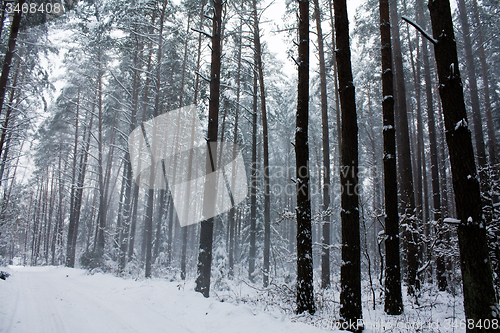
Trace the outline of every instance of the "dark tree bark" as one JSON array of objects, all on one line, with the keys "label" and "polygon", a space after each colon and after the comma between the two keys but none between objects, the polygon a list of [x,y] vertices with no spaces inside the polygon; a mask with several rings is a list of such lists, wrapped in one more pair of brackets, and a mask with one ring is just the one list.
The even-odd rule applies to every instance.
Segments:
[{"label": "dark tree bark", "polygon": [[386,262],[385,295],[385,312],[391,315],[398,315],[402,313],[403,309],[401,286],[400,261],[399,254],[399,223],[397,199],[397,180],[396,155],[393,84],[392,61],[391,30],[390,24],[389,5],[388,0],[379,0],[380,16],[381,47],[382,63],[382,76],[383,98],[382,106],[383,110],[383,130],[384,152],[383,162],[384,166],[385,210],[385,234]]},{"label": "dark tree bark", "polygon": [[356,115],[355,90],[352,73],[347,8],[345,0],[334,1],[336,39],[337,45],[337,61],[342,124],[341,165],[341,178],[341,208],[342,242],[341,288],[340,301],[341,305],[340,316],[344,321],[350,324],[362,318],[361,289],[360,246],[359,214],[358,179],[358,131]]},{"label": "dark tree bark", "polygon": [[[431,16],[433,35],[436,41],[435,48],[435,55],[440,86],[439,87],[444,116],[447,142],[449,150],[456,204],[457,216],[460,221],[458,228],[461,267],[464,295],[464,308],[467,319],[473,319],[475,324],[480,320],[497,318],[495,293],[493,285],[492,272],[488,252],[485,225],[482,214],[480,187],[478,180],[470,131],[468,127],[466,110],[464,100],[462,81],[460,76],[458,59],[449,0],[433,0],[428,3]],[[467,332],[484,332],[489,330],[474,328]]]},{"label": "dark tree bark", "polygon": [[[220,83],[221,61],[221,37],[222,15],[222,0],[214,0],[213,7],[214,8],[212,20],[213,24],[212,29],[212,48],[211,67],[210,90],[209,113],[207,137],[207,146],[210,151],[210,142],[216,142],[218,135],[218,116],[220,100]],[[200,239],[200,249],[198,259],[198,276],[196,280],[196,284],[195,291],[202,293],[204,297],[209,297],[210,287],[210,278],[212,258],[213,228],[213,217],[201,222]],[[205,190],[204,197],[204,201],[209,201],[207,196],[214,195]],[[214,171],[208,160],[207,162],[207,173]]]},{"label": "dark tree bark", "polygon": [[403,218],[408,227],[405,233],[405,237],[404,241],[407,252],[407,282],[409,286],[408,290],[410,294],[414,294],[414,288],[419,289],[419,283],[417,275],[418,265],[418,239],[417,224],[415,220],[415,197],[414,193],[409,134],[404,73],[399,28],[399,19],[397,9],[397,0],[390,0],[390,14],[392,41],[394,59],[394,65],[396,80],[396,103],[397,107],[396,114],[397,123],[396,134],[399,139],[397,150],[398,154],[398,164],[401,181],[400,193],[403,206],[401,211],[404,212]]},{"label": "dark tree bark", "polygon": [[301,0],[299,3],[299,31],[298,54],[298,93],[296,119],[295,144],[296,168],[297,206],[296,208],[297,226],[297,313],[302,313],[306,311],[313,315],[315,311],[313,284],[312,243],[311,220],[311,204],[310,199],[309,176],[308,113],[309,89],[309,0]]},{"label": "dark tree bark", "polygon": [[[331,171],[330,164],[330,150],[328,124],[328,114],[327,91],[326,72],[323,35],[321,25],[321,12],[318,0],[314,0],[314,7],[318,44],[318,50],[320,70],[321,111],[322,119],[322,132],[323,154],[323,204],[322,211],[326,213],[330,205],[330,175]],[[321,286],[325,289],[330,287],[330,251],[329,247],[330,243],[330,214],[325,214],[323,218],[322,234],[321,271]]]},{"label": "dark tree bark", "polygon": [[[16,43],[20,26],[21,18],[22,14],[22,10],[14,11],[14,13],[10,29],[10,33],[8,43],[8,48],[5,55],[1,74],[0,75],[0,115],[2,111],[6,94],[8,80],[12,62],[12,59],[15,51]],[[22,7],[25,1],[23,0],[18,0],[17,4],[12,6],[17,6],[18,3],[20,9]]]},{"label": "dark tree bark", "polygon": [[3,175],[8,155],[8,147],[4,148],[7,138],[7,133],[11,132],[12,123],[16,117],[12,113],[16,108],[14,105],[14,100],[19,93],[20,89],[18,85],[20,86],[24,80],[26,69],[24,65],[21,76],[20,83],[18,83],[19,72],[22,61],[22,56],[24,48],[21,48],[18,55],[19,59],[17,62],[16,67],[12,81],[12,87],[10,91],[9,102],[6,112],[1,131],[0,142],[0,155],[2,162],[0,169],[0,184],[2,183]]}]

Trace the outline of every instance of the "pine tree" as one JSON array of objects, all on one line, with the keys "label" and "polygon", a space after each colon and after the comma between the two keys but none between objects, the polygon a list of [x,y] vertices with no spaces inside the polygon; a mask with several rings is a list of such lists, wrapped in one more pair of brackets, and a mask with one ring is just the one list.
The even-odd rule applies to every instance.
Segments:
[{"label": "pine tree", "polygon": [[315,311],[313,285],[312,244],[311,221],[311,208],[309,182],[309,162],[308,127],[309,119],[308,115],[309,89],[309,0],[299,0],[299,31],[298,54],[298,84],[295,141],[296,171],[297,203],[296,211],[297,221],[297,313],[302,313],[307,311],[312,315]]},{"label": "pine tree", "polygon": [[[207,148],[210,149],[210,142],[217,142],[219,103],[221,63],[221,38],[222,16],[222,0],[214,0],[213,4],[212,31],[212,51],[211,66],[210,89],[209,116],[207,138]],[[200,249],[198,259],[198,276],[196,280],[196,291],[202,293],[205,297],[209,297],[210,289],[210,280],[212,257],[213,231],[214,218],[210,218],[201,222],[200,239]],[[206,174],[215,171],[207,160]],[[205,191],[205,196],[204,201],[209,201],[207,196],[214,195],[209,191]]]},{"label": "pine tree", "polygon": [[391,32],[388,0],[379,0],[380,16],[381,50],[382,57],[383,115],[384,159],[383,157],[384,169],[385,208],[385,245],[386,251],[385,306],[385,310],[388,314],[395,315],[401,314],[403,310],[401,288],[399,248],[399,222],[397,200],[397,181],[396,158],[394,108],[393,83],[392,62]]},{"label": "pine tree", "polygon": [[340,301],[341,305],[340,314],[341,318],[350,325],[362,318],[361,285],[359,211],[358,180],[358,131],[356,115],[355,90],[352,73],[347,7],[345,0],[334,1],[336,43],[337,41],[337,57],[339,89],[341,108],[341,117],[342,121],[341,160],[340,170],[341,174],[341,207],[342,241],[341,288]]}]

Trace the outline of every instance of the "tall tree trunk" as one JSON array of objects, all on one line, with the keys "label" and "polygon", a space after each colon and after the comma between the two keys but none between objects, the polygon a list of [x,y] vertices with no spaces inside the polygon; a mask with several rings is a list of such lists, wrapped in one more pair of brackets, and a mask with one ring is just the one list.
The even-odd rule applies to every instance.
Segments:
[{"label": "tall tree trunk", "polygon": [[[92,112],[88,112],[89,124],[86,128],[83,135],[83,139],[86,143],[80,156],[79,166],[77,168],[78,176],[74,196],[73,207],[70,207],[70,225],[73,220],[74,229],[70,236],[68,232],[67,256],[66,266],[70,267],[74,267],[75,261],[76,247],[81,209],[83,191],[83,187],[85,179],[91,137],[90,133],[92,129],[93,121],[93,116],[95,109],[95,105],[93,103]],[[77,135],[76,131],[74,135]]]},{"label": "tall tree trunk", "polygon": [[261,48],[259,22],[259,17],[257,13],[257,0],[253,0],[253,24],[255,61],[259,76],[260,98],[263,128],[263,148],[264,170],[264,253],[263,276],[263,286],[267,287],[269,283],[269,267],[270,245],[270,195],[269,162],[269,150],[268,129],[265,90]]},{"label": "tall tree trunk", "polygon": [[13,103],[17,93],[19,95],[18,91],[20,91],[18,86],[24,81],[24,77],[26,70],[26,66],[24,66],[22,72],[21,77],[20,84],[17,82],[18,80],[20,65],[22,61],[22,56],[24,48],[21,48],[19,55],[19,59],[17,63],[13,79],[12,80],[12,87],[10,92],[9,101],[6,112],[1,132],[0,141],[0,154],[2,161],[0,172],[0,185],[2,182],[3,174],[5,166],[5,162],[7,159],[7,153],[9,149],[6,146],[4,150],[4,145],[6,141],[7,133],[10,132],[9,126],[12,127],[12,122],[14,121],[14,117],[11,112],[16,109]]},{"label": "tall tree trunk", "polygon": [[[468,127],[462,84],[460,73],[450,5],[449,0],[433,0],[428,3],[431,16],[433,35],[436,41],[435,52],[439,81],[439,90],[442,102],[453,180],[457,213],[459,221],[458,232],[462,276],[464,295],[464,307],[466,318],[476,324],[481,320],[492,320],[497,317],[495,293],[493,285],[492,272],[488,252],[485,225],[482,214],[480,186],[477,175],[470,131]],[[488,331],[475,326],[467,332],[483,332]]]},{"label": "tall tree trunk", "polygon": [[397,199],[397,183],[396,152],[393,85],[392,60],[391,32],[388,0],[379,0],[380,18],[381,47],[382,63],[382,76],[383,98],[382,104],[383,112],[383,130],[384,152],[383,162],[384,168],[385,210],[385,233],[386,263],[385,294],[385,312],[391,315],[398,315],[402,313],[403,309],[401,286],[400,261],[399,254],[399,223]]},{"label": "tall tree trunk", "polygon": [[[202,34],[200,34],[198,38],[197,56],[196,67],[196,73],[197,73],[195,81],[195,86],[194,93],[193,104],[197,104],[199,93],[199,77],[198,72],[199,74],[201,60],[202,46]],[[204,11],[207,0],[201,0],[199,21],[198,30],[202,31],[205,16],[205,12]]]},{"label": "tall tree trunk", "polygon": [[413,182],[408,121],[406,102],[406,95],[403,64],[399,28],[399,18],[397,10],[397,0],[390,0],[390,18],[396,82],[396,100],[397,109],[396,111],[398,123],[396,136],[400,138],[400,142],[398,142],[398,159],[399,173],[401,177],[401,184],[400,193],[403,204],[404,220],[407,226],[405,233],[405,245],[407,252],[407,282],[409,286],[408,291],[410,294],[414,294],[414,288],[419,289],[420,284],[417,276],[418,264],[418,245],[419,241],[415,216],[415,200]]},{"label": "tall tree trunk", "polygon": [[[182,69],[181,87],[179,101],[179,107],[182,108],[183,106],[183,100],[184,90],[186,71],[186,67],[188,60],[188,46],[190,38],[189,37],[191,18],[191,12],[188,15],[188,21],[186,34],[184,46],[184,57]],[[188,231],[188,226],[181,227],[182,239],[181,262],[181,279],[185,280],[186,276],[186,261],[187,253]],[[188,190],[186,192],[188,196],[187,201],[188,203],[190,200],[190,184],[189,181],[186,185]],[[188,180],[191,176],[191,171],[192,165],[188,166]],[[187,210],[189,205],[186,205],[186,210]],[[194,133],[191,137],[193,138]]]},{"label": "tall tree trunk", "polygon": [[[0,75],[0,115],[3,108],[7,87],[12,60],[15,50],[20,24],[22,14],[22,10],[18,10],[14,12],[11,25],[9,38],[8,43],[8,48],[5,55],[1,74]],[[19,0],[15,6],[19,6],[21,9],[25,1],[23,0]]]},{"label": "tall tree trunk", "polygon": [[[122,271],[125,267],[127,260],[127,256],[129,240],[129,232],[131,221],[132,188],[134,188],[134,193],[137,186],[133,180],[132,167],[128,150],[124,156],[126,172],[125,178],[123,180],[125,183],[125,189],[123,209],[123,220],[122,227],[120,231],[120,259],[119,270]],[[140,71],[141,69],[139,58],[144,44],[139,40],[139,36],[136,32],[134,35],[135,41],[135,47],[133,67],[133,81],[132,102],[131,117],[129,127],[129,131],[131,132],[135,129],[137,122],[137,115],[139,96]]]},{"label": "tall tree trunk", "polygon": [[252,155],[250,197],[250,238],[249,261],[249,278],[251,282],[254,282],[254,274],[256,255],[256,228],[257,220],[256,222],[257,210],[257,186],[258,182],[257,173],[257,120],[258,98],[257,100],[258,92],[258,86],[257,73],[253,72],[253,101],[252,124]]},{"label": "tall tree trunk", "polygon": [[[426,39],[423,39],[422,47],[422,51],[424,68],[425,86],[427,105],[428,129],[430,149],[432,188],[433,210],[433,220],[439,224],[437,230],[438,236],[442,231],[441,208],[441,192],[439,175],[438,152],[438,147],[436,134],[435,113],[433,102],[431,71],[429,60],[429,52]],[[445,273],[444,256],[439,253],[436,260],[436,276],[439,289],[442,291],[446,290],[447,282]],[[419,0],[417,3],[417,16],[419,25],[426,31],[427,20],[424,16],[423,5],[423,0]]]},{"label": "tall tree trunk", "polygon": [[442,109],[440,106],[438,116],[436,120],[438,120],[437,124],[439,149],[439,167],[440,179],[441,199],[441,216],[448,216],[452,215],[450,206],[449,201],[449,192],[448,185],[447,172],[446,153],[445,149],[446,141],[444,133],[444,122],[442,118]]},{"label": "tall tree trunk", "polygon": [[162,225],[164,213],[165,211],[166,191],[167,190],[163,189],[159,191],[157,202],[158,200],[158,208],[156,222],[156,226],[155,239],[152,258],[152,263],[155,263],[157,258],[160,251],[161,243],[163,238],[162,233]]},{"label": "tall tree trunk", "polygon": [[335,0],[329,0],[330,19],[330,23],[332,32],[331,34],[332,42],[331,40],[332,53],[333,79],[334,83],[335,103],[336,118],[337,140],[337,145],[338,165],[340,165],[341,137],[341,131],[340,108],[340,102],[338,84],[338,73],[335,48],[336,42],[335,43],[334,20],[333,7],[332,2]]},{"label": "tall tree trunk", "polygon": [[342,259],[341,272],[340,317],[346,322],[350,324],[362,318],[360,250],[358,174],[358,144],[357,139],[358,131],[356,115],[355,90],[352,73],[347,9],[346,0],[334,1],[335,19],[335,27],[337,47],[337,61],[342,124],[341,167],[341,212],[342,234]]},{"label": "tall tree trunk", "polygon": [[[115,249],[120,250],[122,226],[124,213],[123,208],[126,184],[127,166],[127,162],[124,155],[122,159],[123,170],[122,171],[122,177],[121,186],[118,205],[117,216],[116,228],[114,238],[114,245]],[[119,174],[120,170],[116,173]]]},{"label": "tall tree trunk", "polygon": [[302,313],[307,311],[312,315],[315,311],[313,281],[312,244],[311,219],[311,207],[309,182],[310,178],[309,167],[309,160],[308,127],[309,118],[308,114],[309,90],[309,0],[303,0],[299,2],[299,24],[298,59],[298,93],[296,119],[295,144],[296,168],[297,206],[296,208],[297,226],[297,313]]},{"label": "tall tree trunk", "polygon": [[[137,212],[139,197],[139,186],[134,183],[133,202],[131,221],[128,249],[128,259],[132,260],[134,253],[135,237],[137,225]],[[142,123],[146,122],[146,114],[149,103],[149,93],[150,87],[152,62],[153,46],[153,41],[151,40],[149,44],[149,51],[147,61],[146,77],[144,91],[142,109]],[[152,25],[149,29],[149,33],[152,34],[153,30],[153,26],[156,19],[156,11],[154,11],[151,20],[151,25]],[[145,194],[148,196],[148,193]]]},{"label": "tall tree trunk", "polygon": [[[213,15],[212,19],[213,23],[212,32],[212,52],[211,67],[210,90],[209,112],[207,138],[207,147],[210,151],[210,143],[217,141],[218,123],[218,110],[219,112],[221,57],[221,36],[222,14],[222,0],[214,0],[213,7]],[[201,222],[200,239],[200,249],[198,259],[198,276],[196,280],[196,284],[195,291],[202,293],[205,297],[209,297],[210,287],[210,279],[212,256],[213,230],[213,222],[214,218],[210,218]],[[209,196],[214,195],[205,189],[204,194],[204,202],[209,202]],[[207,160],[206,174],[215,171]]]},{"label": "tall tree trunk", "polygon": [[321,276],[321,285],[324,289],[329,288],[330,284],[330,214],[325,212],[328,211],[330,204],[330,146],[329,141],[328,118],[327,86],[326,77],[326,70],[324,52],[324,44],[321,23],[321,13],[319,4],[319,0],[314,0],[314,7],[317,35],[320,72],[321,109],[322,121],[323,163],[323,203],[322,210],[324,215],[322,219],[322,229]]},{"label": "tall tree trunk", "polygon": [[5,18],[6,8],[8,1],[2,1],[1,13],[0,18],[0,37],[2,36],[3,28],[4,28]]},{"label": "tall tree trunk", "polygon": [[[235,149],[237,142],[238,135],[239,115],[241,91],[241,79],[242,57],[242,48],[243,20],[244,19],[240,18],[240,22],[238,30],[237,55],[237,64],[238,64],[236,76],[236,95],[235,116],[234,125],[233,144]],[[236,250],[235,249],[235,238],[236,220],[235,215],[237,215],[238,211],[237,207],[233,207],[229,212],[228,223],[229,229],[229,273],[230,277],[234,277],[234,259]],[[234,188],[235,177],[232,177],[232,183],[231,188]],[[242,10],[245,4],[242,1]],[[233,149],[233,160],[235,158]]]},{"label": "tall tree trunk", "polygon": [[[61,240],[62,232],[62,228],[64,220],[63,219],[63,207],[64,185],[62,177],[66,170],[66,165],[63,171],[61,166],[62,162],[61,150],[59,155],[58,168],[58,196],[59,194],[58,202],[57,215],[57,219],[53,235],[51,247],[51,265],[56,265],[56,249],[58,244]],[[57,260],[58,265],[60,260]]]},{"label": "tall tree trunk", "polygon": [[[413,155],[416,161],[413,165],[414,169],[415,169],[413,173],[414,177],[415,203],[415,216],[422,226],[427,235],[427,229],[424,223],[426,215],[424,214],[425,206],[424,206],[427,202],[425,195],[424,186],[427,191],[426,183],[425,185],[426,176],[424,171],[425,167],[425,156],[423,136],[423,125],[421,99],[421,89],[420,85],[421,75],[421,68],[420,63],[414,64],[413,51],[410,42],[410,55],[412,64],[412,68],[414,72],[414,77],[416,101],[416,106],[414,114],[416,119],[416,125],[414,139],[415,137],[413,148],[414,153]],[[417,58],[420,54],[420,50],[417,39]],[[419,255],[422,256],[425,250],[423,248]]]},{"label": "tall tree trunk", "polygon": [[[146,213],[144,219],[144,231],[145,253],[145,278],[151,278],[151,264],[152,248],[153,216],[154,198],[155,164],[153,153],[151,156],[151,170],[149,183],[149,187],[147,194]],[[158,44],[156,76],[156,91],[154,111],[154,117],[158,116],[161,111],[160,99],[161,77],[162,49],[163,39],[163,34],[165,13],[167,5],[167,1],[165,0],[160,15],[160,25],[158,35],[159,35]],[[148,143],[155,145],[155,136],[156,138],[155,130],[153,130],[153,137],[149,140],[153,140],[153,142]]]},{"label": "tall tree trunk", "polygon": [[[102,102],[103,96],[102,85],[103,75],[101,50],[99,50],[98,60],[98,75],[97,79],[98,87],[97,95],[98,113],[98,175],[99,197],[99,210],[97,226],[98,230],[96,244],[97,256],[101,258],[104,253],[105,239],[104,235],[106,226],[107,206],[105,190],[105,183],[103,167],[103,127],[102,129],[103,121],[103,107]],[[98,38],[98,43],[100,43],[100,35]]]}]

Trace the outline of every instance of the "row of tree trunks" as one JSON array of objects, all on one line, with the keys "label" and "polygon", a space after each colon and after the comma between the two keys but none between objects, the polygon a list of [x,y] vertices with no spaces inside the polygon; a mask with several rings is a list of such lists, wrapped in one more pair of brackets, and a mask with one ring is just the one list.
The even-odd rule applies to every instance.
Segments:
[{"label": "row of tree trunks", "polygon": [[[240,107],[242,66],[242,41],[243,23],[243,19],[241,16],[240,18],[238,30],[237,49],[237,62],[236,85],[236,95],[235,116],[234,123],[233,144],[235,148],[238,140],[238,131]],[[236,247],[236,228],[237,230],[236,222],[237,214],[240,210],[236,207],[232,207],[228,214],[229,242],[228,252],[229,260],[229,275],[232,279],[234,276],[234,266]],[[234,182],[235,178],[233,176],[232,180],[233,182],[231,188],[234,188]],[[241,6],[242,10],[244,6],[242,2]],[[233,151],[233,160],[235,157]]]},{"label": "row of tree trunks", "polygon": [[404,244],[406,251],[407,280],[409,294],[415,294],[415,289],[419,289],[419,283],[417,275],[418,265],[418,247],[419,239],[417,230],[418,226],[415,216],[415,196],[413,184],[413,176],[411,158],[410,144],[408,123],[406,94],[399,28],[399,18],[397,8],[397,0],[390,0],[390,14],[391,32],[393,51],[393,57],[396,81],[395,88],[395,98],[397,126],[396,127],[396,135],[399,140],[397,143],[398,167],[398,171],[400,179],[400,199],[402,203],[400,210],[403,216],[403,223],[406,227],[404,231]]},{"label": "row of tree trunks", "polygon": [[[127,262],[128,247],[132,214],[132,208],[135,201],[132,193],[137,186],[133,180],[132,169],[129,152],[127,151],[124,156],[125,169],[123,182],[125,182],[125,191],[123,199],[123,221],[120,230],[120,261],[119,268],[122,272]],[[135,42],[133,61],[132,74],[133,79],[132,90],[131,113],[130,117],[129,132],[132,132],[135,128],[137,124],[137,115],[139,100],[140,73],[142,68],[140,59],[142,58],[143,42],[140,37],[139,32],[135,30],[132,34]]]},{"label": "row of tree trunks", "polygon": [[[424,70],[427,116],[430,152],[431,171],[433,210],[433,220],[437,222],[437,227],[435,231],[436,236],[439,238],[438,247],[441,251],[439,251],[436,260],[436,276],[439,289],[443,292],[447,286],[445,263],[441,248],[444,230],[442,220],[440,175],[439,175],[438,152],[438,147],[436,129],[435,110],[433,101],[432,88],[431,68],[429,58],[428,42],[424,37],[422,40],[422,57]],[[423,1],[417,1],[417,21],[421,27],[425,30],[427,29],[427,20],[424,16],[423,5]]]},{"label": "row of tree trunks", "polygon": [[[431,18],[433,35],[435,42],[435,55],[439,80],[439,88],[442,104],[453,179],[457,214],[459,220],[458,231],[462,277],[464,294],[464,307],[466,318],[472,319],[475,324],[480,320],[491,320],[499,316],[496,310],[496,300],[488,251],[485,224],[482,212],[480,185],[478,181],[471,135],[468,125],[462,83],[459,70],[459,66],[450,5],[449,0],[434,0],[428,2]],[[472,329],[467,332],[483,332],[488,331],[473,325]]]},{"label": "row of tree trunks", "polygon": [[[134,189],[132,201],[133,201],[130,230],[129,232],[128,249],[128,261],[132,260],[134,257],[134,250],[136,234],[137,224],[137,214],[139,198],[139,186],[134,183]],[[146,120],[147,112],[149,104],[149,98],[150,86],[152,78],[150,74],[152,70],[152,61],[154,48],[153,47],[153,39],[150,39],[149,45],[148,47],[149,51],[147,57],[146,73],[147,73],[144,85],[144,91],[142,105],[142,114],[141,121],[143,124]],[[148,32],[150,36],[153,35],[154,26],[156,19],[157,12],[155,9],[151,17],[151,26],[148,27]],[[145,197],[146,202],[147,202],[149,194],[150,193],[146,192]]]},{"label": "row of tree trunks", "polygon": [[[70,214],[68,235],[66,257],[66,267],[74,267],[75,265],[76,248],[81,210],[83,194],[83,186],[85,181],[90,144],[91,134],[94,116],[95,106],[95,102],[92,106],[91,111],[87,112],[87,119],[88,125],[84,127],[84,132],[82,136],[85,143],[83,148],[79,156],[79,162],[75,172],[77,173],[76,184],[74,183],[72,190],[73,195],[71,201],[72,199],[73,204],[70,208]],[[78,129],[76,126],[75,131],[75,147],[78,145]],[[78,103],[77,108],[78,110],[80,103],[80,98],[77,98]],[[74,152],[78,150],[74,148]]]},{"label": "row of tree trunks", "polygon": [[269,283],[269,272],[270,242],[270,237],[271,233],[270,228],[270,196],[269,163],[269,150],[268,127],[267,119],[266,100],[261,47],[259,23],[259,16],[257,12],[257,0],[253,0],[253,36],[256,67],[258,73],[260,92],[260,103],[262,116],[263,142],[264,175],[264,247],[263,280],[263,286],[267,287]]},{"label": "row of tree trunks", "polygon": [[[179,102],[179,107],[182,108],[184,104],[183,103],[184,89],[186,73],[186,67],[188,60],[188,51],[190,26],[191,22],[191,14],[189,14],[187,28],[184,45],[184,57],[182,69],[181,82],[181,88]],[[181,227],[182,238],[181,261],[181,279],[186,279],[186,261],[187,253],[188,231],[188,226]],[[189,173],[187,178],[190,179],[191,175],[192,161],[192,157],[188,166]],[[187,186],[186,193],[188,193],[187,201],[190,202],[190,185],[188,182]],[[193,132],[191,136],[194,140],[193,135],[194,133]],[[186,210],[189,208],[186,204]],[[173,73],[173,67],[172,70]]]},{"label": "row of tree trunks", "polygon": [[325,289],[330,287],[330,215],[328,212],[330,204],[330,175],[331,171],[330,164],[330,148],[329,139],[328,116],[327,86],[323,34],[321,24],[321,13],[318,0],[314,0],[314,14],[316,22],[316,26],[318,45],[318,50],[320,70],[320,83],[321,105],[322,128],[323,164],[323,201],[322,210],[324,215],[322,223],[322,227],[321,280],[321,286]]},{"label": "row of tree trunks", "polygon": [[479,51],[479,58],[480,62],[484,93],[484,109],[486,117],[487,132],[488,140],[489,162],[492,167],[499,162],[498,149],[491,109],[490,92],[490,85],[489,81],[487,60],[484,47],[485,43],[483,35],[483,30],[478,8],[477,0],[472,1],[473,19],[475,26],[475,33],[477,33],[477,47]]},{"label": "row of tree trunks", "polygon": [[[482,114],[480,109],[479,94],[476,73],[476,67],[474,62],[473,43],[470,36],[470,27],[467,8],[464,0],[457,0],[460,20],[463,32],[463,36],[465,59],[468,80],[472,114],[473,131],[475,140],[475,150],[478,166],[478,171],[480,182],[482,205],[482,210],[486,225],[491,226],[493,219],[493,195],[491,185],[491,180],[488,166],[484,136]],[[497,276],[500,274],[500,246],[498,242],[500,235],[493,233],[489,240],[490,254],[492,258],[493,267]],[[494,136],[489,136],[490,150],[490,162],[494,162],[496,158],[494,149],[496,140]],[[488,112],[486,112],[486,126],[489,122]],[[487,107],[484,111],[488,111]],[[485,97],[486,101],[489,98]]]}]

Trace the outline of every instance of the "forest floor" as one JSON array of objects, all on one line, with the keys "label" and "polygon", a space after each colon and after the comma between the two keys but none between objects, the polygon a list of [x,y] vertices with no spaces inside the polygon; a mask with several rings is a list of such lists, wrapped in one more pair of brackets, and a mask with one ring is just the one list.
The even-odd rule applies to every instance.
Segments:
[{"label": "forest floor", "polygon": [[[338,332],[332,324],[337,311],[326,305],[326,300],[319,304],[316,316],[296,316],[285,308],[290,304],[284,304],[276,289],[272,292],[253,288],[243,283],[238,283],[241,287],[225,292],[212,292],[212,297],[205,299],[201,294],[194,292],[194,281],[180,283],[157,278],[147,279],[122,278],[103,273],[89,274],[86,270],[52,266],[34,267],[11,266],[0,268],[12,275],[4,281],[0,279],[0,332],[54,333],[59,332],[86,332],[167,332],[178,333],[191,332],[218,333],[257,332],[261,333],[316,332]],[[430,298],[423,297],[420,305],[409,305],[405,299],[405,314],[394,319],[383,314],[383,304],[377,304],[377,310],[370,310],[370,293],[364,292],[363,302],[366,333],[379,332],[466,332],[458,325],[463,316],[463,309],[460,298],[451,298],[444,293],[438,293]]]}]

